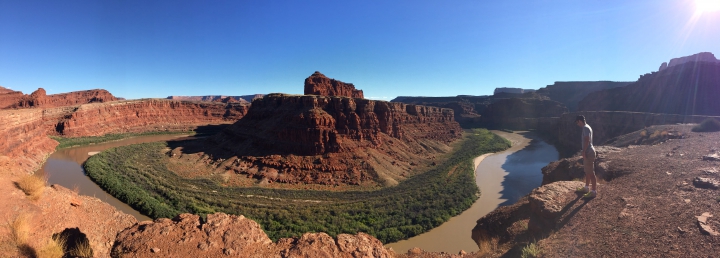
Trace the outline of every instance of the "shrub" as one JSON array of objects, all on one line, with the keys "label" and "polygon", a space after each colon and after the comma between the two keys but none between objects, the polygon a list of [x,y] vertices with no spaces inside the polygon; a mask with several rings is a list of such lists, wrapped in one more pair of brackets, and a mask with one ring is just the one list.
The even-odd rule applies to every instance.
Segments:
[{"label": "shrub", "polygon": [[535,243],[531,243],[523,248],[522,250],[521,257],[524,258],[532,258],[539,257],[541,253],[541,250],[539,246]]},{"label": "shrub", "polygon": [[702,122],[698,125],[692,128],[693,133],[694,132],[715,132],[720,131],[720,121],[717,120],[713,118],[708,118]]},{"label": "shrub", "polygon": [[29,175],[20,179],[16,184],[18,188],[25,192],[25,194],[29,196],[31,200],[35,201],[38,200],[44,191],[46,184],[46,180],[40,176],[34,175]]}]

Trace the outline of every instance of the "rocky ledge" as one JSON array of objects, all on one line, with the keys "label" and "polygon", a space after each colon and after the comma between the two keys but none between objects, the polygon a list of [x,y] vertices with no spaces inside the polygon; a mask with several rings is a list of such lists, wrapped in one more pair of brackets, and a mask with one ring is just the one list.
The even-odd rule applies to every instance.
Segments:
[{"label": "rocky ledge", "polygon": [[207,215],[207,220],[203,223],[198,215],[182,214],[173,219],[158,219],[153,222],[141,222],[119,233],[115,245],[112,250],[112,257],[177,257],[181,255],[185,257],[222,257],[226,256],[237,257],[392,257],[392,253],[385,249],[382,243],[373,237],[363,233],[353,235],[341,234],[334,238],[324,233],[305,233],[301,237],[280,239],[276,242],[272,241],[255,221],[239,216],[218,213]]},{"label": "rocky ledge", "polygon": [[[543,185],[513,205],[499,208],[479,220],[472,234],[482,250],[477,254],[489,257],[518,256],[532,244],[545,257],[602,257],[606,256],[649,257],[667,256],[674,257],[701,257],[712,256],[720,252],[720,221],[717,217],[720,212],[720,189],[711,186],[720,179],[720,159],[712,159],[720,150],[720,133],[693,133],[689,124],[646,128],[649,133],[658,139],[645,139],[640,131],[622,138],[624,142],[616,147],[601,148],[598,169],[601,178],[597,198],[585,200],[573,190],[584,184],[579,177],[578,170],[581,160],[578,156],[552,163],[543,169],[544,178]],[[680,138],[666,137],[671,131],[682,134]]]}]

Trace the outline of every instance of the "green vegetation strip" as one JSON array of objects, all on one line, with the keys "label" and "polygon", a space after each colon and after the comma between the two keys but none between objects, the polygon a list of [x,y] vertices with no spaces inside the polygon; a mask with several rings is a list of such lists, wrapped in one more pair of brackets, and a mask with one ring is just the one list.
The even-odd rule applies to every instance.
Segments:
[{"label": "green vegetation strip", "polygon": [[67,148],[101,143],[120,140],[132,137],[142,136],[159,135],[189,134],[194,136],[195,132],[193,131],[160,131],[156,132],[133,133],[113,134],[109,134],[102,136],[82,137],[70,138],[54,136],[50,137],[60,143],[55,149],[62,149]]},{"label": "green vegetation strip", "polygon": [[[298,190],[283,190],[254,187],[222,187],[216,179],[188,179],[179,176],[166,168],[168,158],[163,151],[168,145],[164,142],[147,143],[113,148],[91,157],[84,165],[87,174],[99,185],[114,196],[152,218],[166,217],[171,218],[181,213],[207,214],[217,212],[241,214],[258,222],[273,240],[284,237],[298,236],[306,232],[325,232],[334,236],[338,234],[364,232],[373,235],[386,244],[417,235],[436,227],[470,207],[477,198],[478,189],[474,179],[473,159],[482,154],[501,151],[511,147],[508,141],[484,129],[476,129],[469,133],[461,144],[446,161],[429,171],[402,182],[396,186],[373,191],[351,191],[341,192]],[[448,175],[456,167],[455,171]]]}]

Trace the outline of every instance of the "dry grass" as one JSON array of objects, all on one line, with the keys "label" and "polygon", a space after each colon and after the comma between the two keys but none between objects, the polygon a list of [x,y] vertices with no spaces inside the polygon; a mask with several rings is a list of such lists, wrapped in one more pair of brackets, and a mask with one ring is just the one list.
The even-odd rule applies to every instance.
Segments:
[{"label": "dry grass", "polygon": [[68,252],[69,255],[75,257],[93,257],[93,251],[89,243],[89,241],[78,241],[76,246],[75,246],[70,250]]},{"label": "dry grass", "polygon": [[20,214],[11,224],[10,222],[10,226],[12,233],[12,239],[15,243],[18,246],[26,244],[29,237],[30,231],[30,224],[31,216],[27,214]]},{"label": "dry grass", "polygon": [[19,215],[9,225],[12,234],[11,239],[15,247],[20,254],[24,256],[31,257],[36,256],[34,249],[29,246],[28,243],[30,233],[31,215],[23,213]]},{"label": "dry grass", "polygon": [[66,245],[66,239],[63,237],[56,237],[46,242],[42,249],[37,253],[37,258],[62,258],[65,254],[64,250]]},{"label": "dry grass", "polygon": [[29,175],[22,178],[16,183],[17,187],[21,189],[27,195],[28,195],[31,200],[35,201],[39,199],[42,195],[45,189],[47,181],[45,178],[39,176],[33,175]]}]

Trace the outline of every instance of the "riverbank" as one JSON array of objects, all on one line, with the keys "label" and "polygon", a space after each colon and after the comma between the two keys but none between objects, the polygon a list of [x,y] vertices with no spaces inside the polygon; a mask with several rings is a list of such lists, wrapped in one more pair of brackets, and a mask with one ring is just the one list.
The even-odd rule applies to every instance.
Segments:
[{"label": "riverbank", "polygon": [[391,248],[397,253],[404,253],[411,248],[419,247],[426,251],[435,252],[457,253],[461,250],[468,252],[479,251],[478,244],[471,238],[472,230],[478,219],[494,210],[502,204],[508,201],[506,188],[513,188],[515,184],[505,185],[515,180],[506,180],[512,177],[511,173],[519,173],[513,168],[508,170],[503,168],[508,160],[519,163],[528,165],[527,169],[537,174],[539,178],[530,177],[530,181],[522,182],[520,191],[531,191],[524,185],[540,185],[542,175],[540,169],[543,165],[539,167],[537,162],[526,163],[522,162],[525,158],[518,159],[517,156],[535,156],[542,152],[555,152],[555,156],[543,156],[544,159],[548,159],[548,163],[557,159],[557,152],[553,147],[542,141],[536,135],[526,132],[511,133],[500,131],[491,131],[512,143],[512,147],[501,152],[484,154],[474,158],[475,180],[481,194],[469,209],[452,218],[437,228],[409,239],[385,245]]},{"label": "riverbank", "polygon": [[191,136],[190,134],[158,134],[155,133],[146,135],[126,135],[128,138],[112,140],[105,142],[65,148],[60,148],[50,156],[40,170],[36,171],[36,175],[47,178],[48,185],[58,184],[69,189],[76,189],[79,195],[90,196],[95,197],[113,206],[117,209],[125,213],[133,216],[139,221],[147,221],[151,219],[104,191],[85,175],[82,165],[91,155],[111,148],[128,145],[151,142],[174,140],[184,138]]}]

